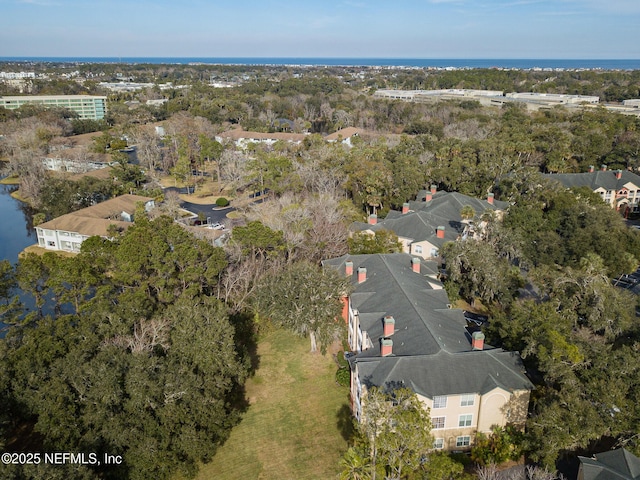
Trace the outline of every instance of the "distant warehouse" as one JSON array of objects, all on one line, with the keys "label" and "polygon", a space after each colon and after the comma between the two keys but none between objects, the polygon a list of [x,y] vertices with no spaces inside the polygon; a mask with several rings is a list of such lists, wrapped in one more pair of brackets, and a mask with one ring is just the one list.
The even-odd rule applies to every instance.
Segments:
[{"label": "distant warehouse", "polygon": [[107,112],[107,108],[106,104],[107,96],[73,95],[51,95],[49,96],[0,96],[0,106],[9,109],[17,109],[26,104],[37,104],[46,107],[61,107],[72,111],[78,114],[80,119],[100,120],[104,118]]}]

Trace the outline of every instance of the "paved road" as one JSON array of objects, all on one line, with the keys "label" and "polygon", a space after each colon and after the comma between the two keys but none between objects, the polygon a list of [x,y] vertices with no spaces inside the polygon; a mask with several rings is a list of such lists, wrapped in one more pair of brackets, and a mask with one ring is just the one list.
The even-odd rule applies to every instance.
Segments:
[{"label": "paved road", "polygon": [[[224,223],[227,214],[235,210],[235,208],[231,207],[219,210],[216,204],[204,204],[206,205],[191,203],[192,202],[181,201],[181,207],[197,215],[201,212],[205,218],[209,218],[210,223]],[[164,191],[175,191],[181,194],[187,194],[186,188],[167,187]]]}]

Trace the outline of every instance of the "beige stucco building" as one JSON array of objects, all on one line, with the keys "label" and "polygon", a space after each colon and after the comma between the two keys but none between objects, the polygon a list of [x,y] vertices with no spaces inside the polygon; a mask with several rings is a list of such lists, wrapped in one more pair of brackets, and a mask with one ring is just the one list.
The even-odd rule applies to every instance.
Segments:
[{"label": "beige stucco building", "polygon": [[613,209],[624,211],[637,211],[640,203],[640,176],[627,170],[620,170],[612,171],[607,169],[606,165],[602,165],[598,171],[592,166],[587,173],[561,174],[547,174],[545,177],[559,182],[568,188],[586,186],[601,197],[603,201],[610,205]]},{"label": "beige stucco building", "polygon": [[[362,231],[372,234],[384,229],[394,232],[403,246],[403,252],[411,254],[426,260],[438,257],[440,249],[444,243],[470,237],[477,238],[481,237],[487,224],[482,218],[487,212],[497,220],[501,219],[509,204],[494,199],[493,194],[489,194],[486,199],[479,199],[455,192],[438,191],[434,185],[428,190],[419,191],[416,201],[405,202],[401,211],[390,211],[384,220],[378,220],[376,215],[370,215],[367,223],[355,222],[351,227],[351,232]],[[469,207],[474,214],[474,218],[463,218],[462,210]]]},{"label": "beige stucco building", "polygon": [[38,239],[38,245],[48,250],[74,252],[79,252],[83,241],[92,236],[108,237],[108,233],[111,226],[124,230],[132,224],[137,205],[142,204],[147,212],[153,207],[155,202],[152,198],[134,195],[123,195],[86,208],[61,216],[37,226],[36,231]]},{"label": "beige stucco building", "polygon": [[381,254],[377,255],[349,255],[322,262],[326,268],[333,268],[350,277],[354,287],[353,293],[344,299],[343,315],[347,323],[351,373],[351,405],[354,416],[360,420],[368,389],[374,386],[385,389],[410,387],[430,412],[436,449],[465,451],[471,447],[477,432],[490,432],[493,425],[524,425],[532,384],[526,376],[519,354],[486,345],[481,330],[469,327],[461,310],[451,308],[446,292],[437,278],[437,264],[407,254]]}]

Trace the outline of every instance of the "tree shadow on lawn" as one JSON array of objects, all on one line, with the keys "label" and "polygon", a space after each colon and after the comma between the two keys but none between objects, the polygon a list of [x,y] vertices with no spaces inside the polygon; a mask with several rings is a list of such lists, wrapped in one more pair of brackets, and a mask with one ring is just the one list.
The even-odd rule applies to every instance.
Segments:
[{"label": "tree shadow on lawn", "polygon": [[[239,357],[248,367],[248,377],[253,376],[260,363],[260,358],[257,352],[257,336],[253,316],[247,313],[241,312],[231,316],[230,320],[235,329],[235,333],[234,340]],[[235,411],[244,413],[249,406],[249,402],[245,395],[246,391],[244,383],[237,385],[229,395],[229,400]]]},{"label": "tree shadow on lawn", "polygon": [[348,403],[342,405],[336,415],[337,422],[337,426],[343,439],[348,442],[352,440],[356,432],[355,423],[354,425],[355,420],[351,411],[351,409]]}]

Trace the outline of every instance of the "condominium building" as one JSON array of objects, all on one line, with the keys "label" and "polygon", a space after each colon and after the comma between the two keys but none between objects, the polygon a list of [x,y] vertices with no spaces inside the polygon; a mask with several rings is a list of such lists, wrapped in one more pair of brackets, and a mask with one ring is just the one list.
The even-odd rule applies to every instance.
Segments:
[{"label": "condominium building", "polygon": [[485,344],[483,333],[476,328],[469,327],[461,310],[452,308],[444,286],[438,279],[437,262],[423,260],[418,257],[403,253],[395,254],[348,255],[321,262],[324,266],[346,275],[353,287],[350,294],[343,298],[343,318],[347,325],[351,376],[350,395],[352,412],[358,421],[362,420],[363,410],[369,390],[374,387],[389,391],[400,386],[413,389],[422,405],[430,411],[435,450],[464,451],[471,448],[478,432],[489,434],[494,425],[504,426],[508,424],[522,427],[526,421],[530,394],[534,386],[527,377],[519,354]]},{"label": "condominium building", "polygon": [[587,173],[547,174],[543,176],[549,179],[558,181],[567,188],[587,186],[595,193],[600,195],[604,202],[610,205],[617,210],[623,212],[626,216],[630,211],[637,212],[640,207],[640,176],[628,170],[624,170],[608,171],[606,165],[602,165],[600,170],[596,170],[592,165]]},{"label": "condominium building", "polygon": [[9,109],[17,109],[26,104],[37,104],[46,107],[60,107],[68,109],[78,114],[80,119],[86,119],[97,120],[104,119],[107,112],[107,96],[75,95],[51,95],[49,96],[0,96],[0,106]]}]

